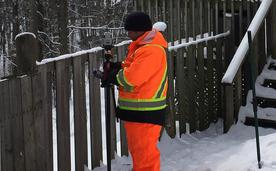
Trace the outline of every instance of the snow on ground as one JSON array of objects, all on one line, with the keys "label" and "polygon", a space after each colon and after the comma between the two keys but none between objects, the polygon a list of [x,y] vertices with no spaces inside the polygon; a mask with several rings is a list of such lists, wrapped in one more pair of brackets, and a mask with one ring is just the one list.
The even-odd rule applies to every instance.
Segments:
[{"label": "snow on ground", "polygon": [[[255,171],[259,170],[257,166],[257,161],[255,137],[254,127],[246,126],[239,122],[231,128],[227,134],[222,134],[222,123],[220,120],[218,123],[210,126],[210,128],[205,131],[191,134],[183,134],[181,138],[177,137],[173,139],[169,138],[165,132],[163,133],[161,141],[158,145],[161,150],[161,171]],[[260,128],[261,157],[263,164],[262,171],[276,171],[276,130]],[[130,157],[116,157],[116,159],[112,161],[112,171],[128,171],[131,167],[131,161]],[[106,171],[106,167],[104,166],[99,168],[96,168],[92,171]]]},{"label": "snow on ground", "polygon": [[[274,63],[276,63],[276,60],[269,57],[267,64],[264,67],[261,73],[256,79],[255,88],[256,86],[256,95],[260,97],[269,98],[275,98],[276,100],[276,90],[272,88],[262,86],[262,83],[263,85],[265,79],[269,79],[276,80],[276,71],[267,69],[269,68],[269,64]],[[250,90],[247,96],[247,102],[246,106],[242,106],[240,109],[241,115],[239,116],[240,118],[240,120],[244,121],[246,116],[253,117],[254,115],[253,111],[252,98],[252,90]],[[262,108],[258,107],[258,118],[263,119],[267,119],[276,120],[276,109],[274,108]]]}]

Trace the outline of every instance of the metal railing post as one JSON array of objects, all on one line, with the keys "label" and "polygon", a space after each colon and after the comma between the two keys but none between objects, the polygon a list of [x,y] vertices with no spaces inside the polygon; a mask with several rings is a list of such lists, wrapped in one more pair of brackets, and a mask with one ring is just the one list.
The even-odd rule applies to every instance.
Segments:
[{"label": "metal railing post", "polygon": [[248,31],[248,40],[249,48],[250,68],[249,66],[250,71],[252,90],[253,104],[253,108],[255,124],[255,128],[256,142],[257,154],[258,166],[260,170],[262,168],[261,159],[260,150],[259,135],[258,124],[257,107],[256,93],[255,86],[255,82],[257,73],[256,72],[256,60],[254,59],[252,59],[252,53],[251,55],[252,49],[252,40],[251,31]]}]

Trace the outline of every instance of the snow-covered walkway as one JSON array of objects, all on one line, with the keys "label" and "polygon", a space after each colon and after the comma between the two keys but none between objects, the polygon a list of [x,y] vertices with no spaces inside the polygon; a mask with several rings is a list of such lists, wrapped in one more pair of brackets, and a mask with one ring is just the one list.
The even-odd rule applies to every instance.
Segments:
[{"label": "snow-covered walkway", "polygon": [[[197,132],[193,134],[184,134],[181,138],[177,137],[173,139],[169,138],[166,133],[163,134],[159,147],[161,151],[161,171],[253,171],[258,170],[257,163],[254,127],[246,126],[239,122],[237,125],[233,126],[227,134],[222,134],[222,122],[220,121],[216,124],[211,125],[209,129],[203,132]],[[263,163],[263,167],[262,171],[276,171],[276,130],[260,128],[261,155]],[[118,157],[112,161],[112,171],[128,171],[131,167],[131,162],[130,158],[123,157],[123,158]],[[95,168],[94,171],[106,171],[106,167]]]}]

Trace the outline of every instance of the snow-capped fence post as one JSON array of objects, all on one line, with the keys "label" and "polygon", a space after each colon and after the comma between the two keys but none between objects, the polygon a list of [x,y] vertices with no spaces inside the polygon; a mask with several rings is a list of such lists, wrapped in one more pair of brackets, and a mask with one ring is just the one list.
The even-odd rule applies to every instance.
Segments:
[{"label": "snow-capped fence post", "polygon": [[35,72],[36,68],[36,61],[38,58],[39,54],[38,41],[36,37],[33,33],[27,32],[23,32],[25,33],[18,34],[15,39],[16,47],[16,62],[17,67],[15,67],[15,75],[20,75],[28,73],[32,73]]},{"label": "snow-capped fence post", "polygon": [[52,160],[51,135],[49,131],[52,125],[48,125],[49,118],[47,110],[49,111],[48,104],[49,95],[47,89],[50,83],[44,84],[48,73],[44,72],[44,70],[39,70],[38,66],[36,66],[36,60],[38,56],[38,46],[36,36],[32,33],[26,32],[15,36],[17,57],[16,60],[15,77],[5,79],[0,81],[0,95],[1,97],[0,104],[1,146],[1,164],[2,170],[37,170],[50,171],[53,167],[51,163]]}]

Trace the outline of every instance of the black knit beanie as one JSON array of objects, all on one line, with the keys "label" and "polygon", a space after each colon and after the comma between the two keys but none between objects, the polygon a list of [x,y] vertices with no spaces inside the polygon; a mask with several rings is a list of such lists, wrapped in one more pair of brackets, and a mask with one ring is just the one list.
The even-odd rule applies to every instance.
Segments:
[{"label": "black knit beanie", "polygon": [[150,17],[146,13],[140,12],[132,12],[126,17],[125,24],[124,26],[125,30],[130,31],[148,31],[152,30],[152,23]]}]

